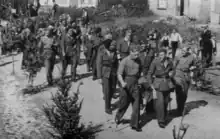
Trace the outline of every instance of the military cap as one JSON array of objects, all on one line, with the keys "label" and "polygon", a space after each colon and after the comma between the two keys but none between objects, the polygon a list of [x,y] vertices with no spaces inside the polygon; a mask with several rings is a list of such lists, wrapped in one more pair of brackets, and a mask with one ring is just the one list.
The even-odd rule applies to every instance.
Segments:
[{"label": "military cap", "polygon": [[114,39],[111,43],[111,45],[117,46],[115,45],[117,44],[115,40]]},{"label": "military cap", "polygon": [[166,54],[167,54],[167,50],[163,48],[159,50],[159,53],[163,53],[162,52]]},{"label": "military cap", "polygon": [[103,37],[107,40],[108,39],[112,39],[112,35],[111,34],[107,34]]},{"label": "military cap", "polygon": [[203,24],[202,28],[208,28],[208,24],[204,25]]},{"label": "military cap", "polygon": [[127,29],[126,32],[126,34],[131,34],[132,32],[132,30],[131,29]]},{"label": "military cap", "polygon": [[51,24],[50,26],[49,24],[48,29],[53,29],[54,28]]},{"label": "military cap", "polygon": [[130,51],[135,52],[139,52],[140,50],[140,46],[139,45],[131,44],[130,47]]},{"label": "military cap", "polygon": [[96,35],[97,33],[101,33],[102,29],[99,27],[98,26],[95,30]]},{"label": "military cap", "polygon": [[108,49],[111,44],[111,40],[109,39],[108,39],[104,41],[103,44],[105,47],[106,48]]}]

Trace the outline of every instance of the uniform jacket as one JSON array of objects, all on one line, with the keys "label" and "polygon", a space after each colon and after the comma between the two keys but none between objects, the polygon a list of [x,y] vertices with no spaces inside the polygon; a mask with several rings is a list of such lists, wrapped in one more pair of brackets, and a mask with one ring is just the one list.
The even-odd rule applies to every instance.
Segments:
[{"label": "uniform jacket", "polygon": [[202,49],[208,49],[212,50],[212,43],[211,39],[212,35],[211,36],[211,31],[207,30],[207,31],[201,33],[201,38],[200,45]]},{"label": "uniform jacket", "polygon": [[97,72],[98,78],[109,78],[111,76],[116,76],[118,66],[118,62],[116,50],[115,52],[111,52],[104,48],[100,53],[97,58]]},{"label": "uniform jacket", "polygon": [[128,56],[130,51],[129,47],[130,49],[130,47],[128,43],[128,42],[125,41],[124,38],[120,40],[119,41],[117,45],[117,50],[120,55],[121,59],[122,59]]},{"label": "uniform jacket", "polygon": [[182,91],[188,91],[189,86],[190,82],[190,73],[189,68],[195,64],[196,60],[193,56],[194,55],[189,55],[185,57],[181,56],[176,58],[174,63],[175,69],[175,73],[174,80],[175,78],[175,83],[181,86],[182,87]]},{"label": "uniform jacket", "polygon": [[150,84],[151,83],[152,83],[155,89],[163,92],[165,91],[169,91],[174,88],[174,85],[169,76],[169,71],[170,73],[173,69],[173,65],[172,61],[168,58],[166,58],[166,62],[161,62],[159,58],[155,58],[151,64],[150,68],[148,72],[147,78]]},{"label": "uniform jacket", "polygon": [[64,50],[67,56],[73,56],[74,55],[76,51],[76,47],[74,38],[70,36],[66,35],[64,41]]}]

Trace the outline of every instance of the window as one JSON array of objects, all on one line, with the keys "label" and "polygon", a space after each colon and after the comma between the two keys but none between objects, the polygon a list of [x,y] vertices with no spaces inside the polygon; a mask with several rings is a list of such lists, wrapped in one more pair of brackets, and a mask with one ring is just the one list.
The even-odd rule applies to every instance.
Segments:
[{"label": "window", "polygon": [[158,0],[158,9],[161,10],[166,10],[167,9],[168,1],[169,0]]}]

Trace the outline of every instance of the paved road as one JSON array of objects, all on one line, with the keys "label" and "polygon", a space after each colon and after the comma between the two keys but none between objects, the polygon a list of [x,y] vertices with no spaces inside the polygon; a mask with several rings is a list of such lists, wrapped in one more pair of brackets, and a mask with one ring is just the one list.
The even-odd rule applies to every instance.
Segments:
[{"label": "paved road", "polygon": [[8,137],[4,130],[4,126],[2,116],[4,112],[4,106],[3,102],[4,100],[4,95],[2,87],[4,83],[2,79],[4,78],[1,78],[5,76],[4,75],[3,71],[0,70],[0,139],[8,139]]},{"label": "paved road", "polygon": [[[172,130],[174,125],[179,125],[180,121],[179,117],[173,119],[165,129],[161,129],[158,127],[156,119],[154,118],[151,120],[150,116],[144,115],[142,117],[143,121],[147,119],[150,121],[144,123],[143,129],[143,133],[138,133],[134,132],[126,125],[121,125],[116,130],[114,122],[112,123],[114,116],[107,116],[104,112],[104,102],[102,98],[101,86],[97,81],[93,81],[91,77],[83,78],[84,85],[80,87],[81,94],[84,98],[84,102],[82,108],[81,115],[82,113],[82,122],[89,123],[90,121],[96,124],[104,123],[104,130],[98,134],[98,139],[113,139],[111,138],[120,139],[132,139],[136,138],[141,139],[147,139],[145,138],[156,139],[172,138]],[[187,132],[185,139],[219,139],[220,133],[220,110],[219,112],[220,104],[220,98],[203,92],[190,91],[189,96],[187,102],[189,103],[188,106],[192,109],[189,113],[185,118],[184,123],[191,125]],[[51,92],[55,93],[57,88],[50,88],[42,92],[35,95],[30,96],[26,98],[29,102],[33,103],[40,108],[45,103],[50,103]],[[45,78],[44,69],[36,76],[35,85],[39,85],[46,81]],[[86,69],[85,65],[79,67],[77,72],[80,74],[86,74]],[[171,94],[173,99],[171,105],[172,109],[176,109],[175,94]],[[54,72],[55,78],[59,78],[59,65],[57,65]],[[125,115],[125,119],[129,119],[131,112],[131,108],[129,108]],[[11,71],[12,65],[10,63],[4,67]],[[21,61],[17,61],[15,65],[19,69]],[[73,91],[76,89],[77,83],[73,83]],[[15,58],[18,60],[22,57],[20,55]],[[20,70],[16,70],[17,74],[21,74]]]}]

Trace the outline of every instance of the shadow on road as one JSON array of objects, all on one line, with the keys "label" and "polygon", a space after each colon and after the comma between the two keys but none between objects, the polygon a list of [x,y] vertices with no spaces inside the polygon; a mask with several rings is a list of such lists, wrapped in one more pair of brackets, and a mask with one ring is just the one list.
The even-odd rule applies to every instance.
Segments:
[{"label": "shadow on road", "polygon": [[19,60],[16,60],[12,61],[6,62],[2,64],[0,64],[0,68],[1,67],[5,66],[14,62],[17,62]]},{"label": "shadow on road", "polygon": [[[191,110],[196,109],[200,107],[205,107],[208,103],[207,101],[203,100],[199,100],[195,101],[187,102],[185,105],[186,112],[185,115],[188,115],[189,114]],[[140,118],[141,122],[140,124],[142,128],[143,127],[152,120],[156,119],[156,113],[146,114],[148,113],[143,113]],[[177,116],[176,109],[172,109],[174,110],[169,111],[169,114],[167,120],[167,125],[175,118],[180,117],[178,114]]]},{"label": "shadow on road", "polygon": [[[33,86],[29,86],[23,89],[22,88],[22,93],[23,95],[27,94],[32,95],[37,94],[53,87],[57,87],[59,83],[61,80],[59,77],[58,79],[54,79],[53,84],[54,85],[49,85],[46,83],[40,84],[42,85]],[[80,80],[84,78],[86,78],[92,75],[92,73],[87,73],[85,74],[79,75],[78,81],[79,80]],[[70,74],[69,76],[65,76],[64,79],[70,81],[72,81]]]}]

